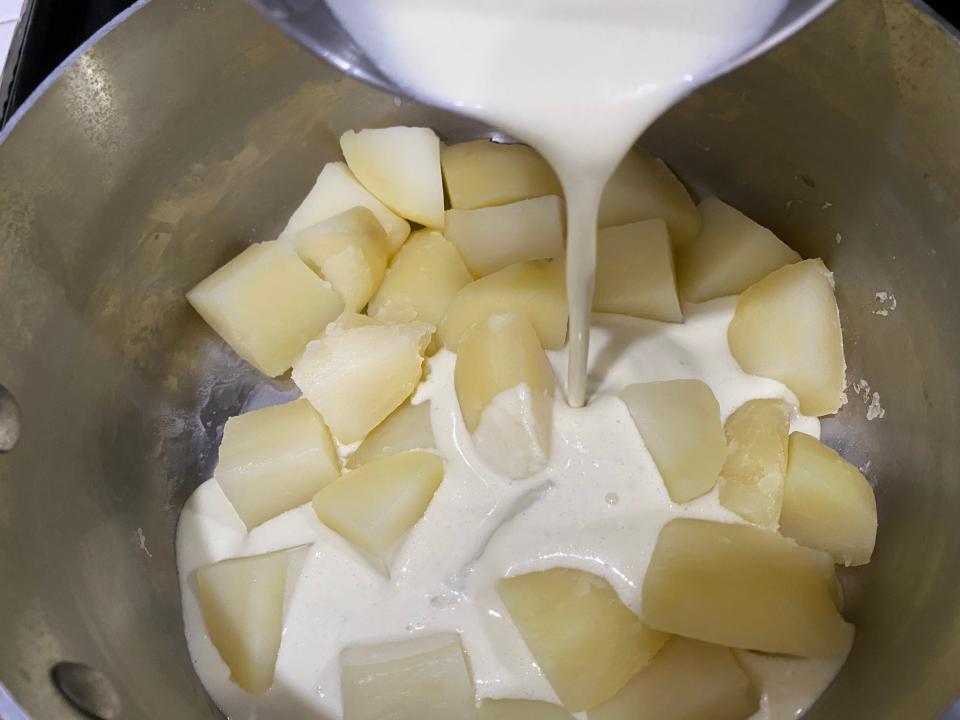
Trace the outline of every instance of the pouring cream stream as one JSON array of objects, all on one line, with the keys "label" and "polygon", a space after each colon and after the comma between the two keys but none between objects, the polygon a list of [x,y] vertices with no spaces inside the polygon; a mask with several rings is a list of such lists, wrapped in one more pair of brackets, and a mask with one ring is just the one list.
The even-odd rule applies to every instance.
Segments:
[{"label": "pouring cream stream", "polygon": [[589,331],[596,262],[596,219],[603,188],[626,151],[662,112],[761,38],[783,10],[787,0],[327,0],[343,25],[396,85],[443,107],[452,107],[502,129],[537,148],[553,166],[563,185],[567,210],[567,285],[570,314],[567,401],[576,408],[585,403]]}]

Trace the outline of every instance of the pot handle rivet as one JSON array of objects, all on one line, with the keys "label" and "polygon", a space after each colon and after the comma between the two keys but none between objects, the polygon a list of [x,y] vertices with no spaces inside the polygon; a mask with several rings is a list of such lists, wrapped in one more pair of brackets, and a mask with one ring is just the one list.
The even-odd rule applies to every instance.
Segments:
[{"label": "pot handle rivet", "polygon": [[59,692],[77,709],[98,720],[115,720],[120,717],[121,704],[119,696],[110,680],[102,673],[82,663],[70,662],[61,662],[54,666],[51,672],[52,679]]},{"label": "pot handle rivet", "polygon": [[21,430],[21,417],[19,407],[15,399],[6,387],[0,384],[0,453],[10,452],[16,445],[19,439]]}]

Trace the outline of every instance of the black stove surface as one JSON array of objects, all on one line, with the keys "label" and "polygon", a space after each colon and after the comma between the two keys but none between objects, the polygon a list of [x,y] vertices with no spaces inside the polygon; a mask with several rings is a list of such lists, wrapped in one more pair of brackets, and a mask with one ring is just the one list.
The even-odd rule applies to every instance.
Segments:
[{"label": "black stove surface", "polygon": [[[134,0],[26,0],[24,20],[3,78],[4,87],[0,87],[0,127],[39,84],[75,49],[107,22],[120,12],[133,4]],[[928,0],[928,4],[956,26],[960,26],[960,0]]]},{"label": "black stove surface", "polygon": [[65,58],[118,13],[133,4],[133,0],[26,0],[19,36],[9,58],[10,68],[6,70],[5,78],[9,84],[6,88],[0,88],[0,100],[4,100],[3,117],[4,122],[30,94]]}]

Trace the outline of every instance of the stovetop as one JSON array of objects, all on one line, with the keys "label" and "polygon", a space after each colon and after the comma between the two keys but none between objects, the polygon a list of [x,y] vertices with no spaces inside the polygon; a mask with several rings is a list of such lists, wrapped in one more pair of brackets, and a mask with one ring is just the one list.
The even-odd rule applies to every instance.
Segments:
[{"label": "stovetop", "polygon": [[[134,0],[25,0],[23,19],[0,84],[0,127],[49,73],[53,70],[74,50],[114,16],[133,4]],[[928,0],[928,4],[956,27],[960,27],[960,0]]]}]

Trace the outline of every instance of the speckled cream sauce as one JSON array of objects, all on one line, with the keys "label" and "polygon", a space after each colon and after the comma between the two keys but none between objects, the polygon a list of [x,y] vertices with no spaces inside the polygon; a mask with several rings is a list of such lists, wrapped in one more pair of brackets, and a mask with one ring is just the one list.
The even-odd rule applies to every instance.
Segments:
[{"label": "speckled cream sauce", "polygon": [[[730,354],[725,336],[735,302],[728,298],[686,307],[686,323],[674,325],[610,315],[594,315],[590,348],[589,404],[583,409],[570,409],[559,391],[554,403],[554,431],[547,469],[526,481],[509,481],[493,473],[478,459],[460,414],[453,383],[455,355],[443,350],[429,360],[428,376],[413,401],[430,402],[434,435],[445,469],[443,482],[423,517],[396,551],[389,580],[376,572],[353,547],[318,521],[309,505],[284,513],[248,533],[214,480],[201,485],[183,509],[178,534],[178,560],[187,639],[197,672],[213,699],[232,720],[279,718],[341,718],[338,656],[345,647],[446,630],[459,631],[474,673],[478,697],[516,697],[557,700],[505,612],[494,589],[503,576],[557,566],[577,567],[606,577],[626,604],[638,612],[644,573],[661,526],[676,516],[743,522],[719,505],[716,490],[688,504],[671,503],[658,472],[617,392],[632,382],[697,377],[714,389],[724,418],[747,399],[775,397],[797,404],[792,393],[776,381],[744,374]],[[274,687],[261,697],[251,697],[230,682],[229,671],[206,635],[192,574],[199,566],[231,557],[260,553],[303,544],[310,548],[288,603]],[[844,660],[779,659],[741,652],[743,663],[759,685],[764,699],[755,720],[784,720],[797,717],[819,696]],[[819,420],[795,414],[790,428],[819,436]],[[558,376],[565,372],[566,354],[550,355]]]}]

